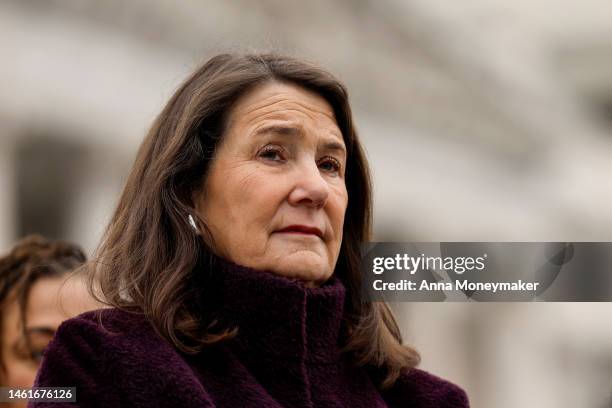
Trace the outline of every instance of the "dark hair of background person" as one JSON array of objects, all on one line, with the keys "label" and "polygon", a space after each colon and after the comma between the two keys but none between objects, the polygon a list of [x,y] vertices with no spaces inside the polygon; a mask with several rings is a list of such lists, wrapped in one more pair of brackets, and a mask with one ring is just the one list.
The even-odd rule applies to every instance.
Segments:
[{"label": "dark hair of background person", "polygon": [[238,98],[259,85],[275,81],[298,85],[323,97],[332,107],[347,148],[346,185],[349,197],[343,230],[343,239],[335,271],[347,288],[346,320],[343,327],[347,340],[343,351],[351,353],[354,362],[360,366],[382,368],[384,373],[380,386],[385,389],[394,383],[402,369],[416,366],[421,358],[415,350],[402,344],[401,333],[387,304],[380,302],[361,303],[360,244],[370,239],[372,216],[371,182],[367,162],[354,126],[346,88],[333,75],[313,64],[294,58],[271,53],[257,53],[244,55],[223,54],[215,56],[198,69],[181,85],[155,120],[140,148],[116,209],[91,265],[90,292],[99,301],[124,310],[142,313],[148,317],[160,335],[184,353],[195,353],[206,345],[230,338],[236,334],[236,328],[224,328],[215,332],[209,322],[203,322],[196,306],[197,290],[191,282],[193,269],[212,260],[212,251],[188,223],[188,215],[192,216],[202,232],[212,241],[210,231],[197,215],[192,202],[192,194],[201,188],[217,146],[224,134],[228,115]]},{"label": "dark hair of background person", "polygon": [[[10,252],[0,258],[0,307],[4,306],[6,302],[16,300],[19,306],[21,325],[26,342],[29,338],[25,335],[27,306],[30,289],[37,280],[41,278],[61,276],[75,269],[86,261],[86,257],[80,247],[65,241],[49,240],[39,235],[29,235],[17,242]],[[5,374],[6,368],[0,353],[0,381]],[[0,313],[0,329],[3,327],[3,313]],[[0,342],[2,342],[3,334],[0,330]]]}]

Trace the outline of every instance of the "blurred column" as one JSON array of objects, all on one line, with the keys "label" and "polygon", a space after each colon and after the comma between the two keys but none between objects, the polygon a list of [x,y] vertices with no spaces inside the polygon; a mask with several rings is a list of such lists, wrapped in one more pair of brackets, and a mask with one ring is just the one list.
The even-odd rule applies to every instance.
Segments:
[{"label": "blurred column", "polygon": [[29,135],[21,139],[16,154],[18,205],[17,217],[18,221],[17,229],[20,236],[33,233],[39,233],[51,238],[65,238],[68,223],[72,216],[74,199],[78,192],[81,176],[85,172],[86,150],[83,146],[71,140],[49,135]]},{"label": "blurred column", "polygon": [[15,238],[16,230],[15,215],[16,217],[16,201],[14,139],[4,134],[0,138],[0,192],[3,192],[0,196],[0,252],[3,252],[10,247]]}]

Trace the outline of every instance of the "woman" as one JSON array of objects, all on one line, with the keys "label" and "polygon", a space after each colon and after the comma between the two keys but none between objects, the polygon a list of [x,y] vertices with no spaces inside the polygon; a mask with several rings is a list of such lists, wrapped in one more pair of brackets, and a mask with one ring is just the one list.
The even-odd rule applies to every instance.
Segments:
[{"label": "woman", "polygon": [[409,407],[467,407],[467,398],[460,388],[415,368],[419,354],[402,344],[399,329],[385,303],[361,303],[358,244],[369,239],[371,223],[371,191],[367,164],[354,128],[346,88],[328,72],[300,60],[273,54],[249,55],[220,55],[212,58],[183,83],[155,121],[140,151],[92,268],[92,291],[114,308],[86,314],[63,324],[47,351],[37,380],[38,386],[76,386],[77,401],[81,406],[282,407]]},{"label": "woman", "polygon": [[[31,235],[19,241],[10,252],[0,258],[0,386],[15,388],[23,388],[32,387],[42,354],[61,322],[86,310],[88,294],[82,280],[66,280],[69,272],[85,262],[85,256],[79,247],[68,242],[48,240],[38,235]],[[28,400],[22,400],[6,405],[12,407],[25,407]]]}]

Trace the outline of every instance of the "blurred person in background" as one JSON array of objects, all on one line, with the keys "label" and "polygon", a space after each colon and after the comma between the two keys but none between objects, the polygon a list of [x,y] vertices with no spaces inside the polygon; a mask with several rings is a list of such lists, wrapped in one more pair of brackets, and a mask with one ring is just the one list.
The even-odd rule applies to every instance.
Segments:
[{"label": "blurred person in background", "polygon": [[[19,241],[9,253],[0,258],[0,386],[15,388],[28,388],[33,386],[36,374],[44,350],[62,321],[95,307],[88,293],[83,279],[68,279],[69,273],[83,264],[86,260],[84,253],[77,245],[62,241],[49,240],[37,235],[30,235]],[[25,407],[28,401],[21,401],[0,406]]]},{"label": "blurred person in background", "polygon": [[[456,385],[416,368],[420,355],[403,342],[390,308],[383,302],[363,302],[360,281],[360,245],[370,239],[372,195],[368,165],[354,126],[346,87],[330,73],[306,61],[275,54],[221,55],[211,58],[182,84],[156,119],[139,152],[117,208],[90,269],[90,291],[113,308],[87,313],[63,323],[47,350],[38,376],[37,386],[76,387],[77,406],[85,407],[352,407],[466,408],[469,404],[464,391]],[[57,403],[35,402],[30,407],[57,407]]]}]

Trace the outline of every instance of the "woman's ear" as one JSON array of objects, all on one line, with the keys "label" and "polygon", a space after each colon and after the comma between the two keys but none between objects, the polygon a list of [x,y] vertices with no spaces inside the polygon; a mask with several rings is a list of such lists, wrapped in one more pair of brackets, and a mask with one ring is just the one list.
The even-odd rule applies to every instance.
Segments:
[{"label": "woman's ear", "polygon": [[204,241],[207,246],[212,249],[216,247],[214,237],[212,232],[207,224],[206,211],[206,202],[205,198],[206,184],[202,183],[202,187],[191,192],[191,207],[192,207],[186,216],[186,220],[197,235],[199,235]]},{"label": "woman's ear", "polygon": [[192,214],[194,217],[201,214],[204,209],[204,202],[203,198],[205,189],[205,185],[204,182],[200,182],[198,186],[191,191],[190,196],[191,205],[193,213]]}]

